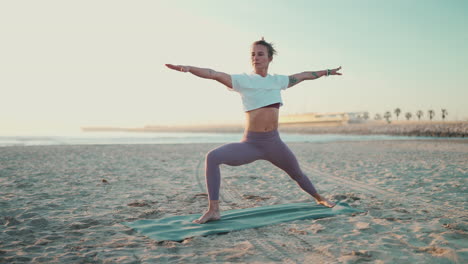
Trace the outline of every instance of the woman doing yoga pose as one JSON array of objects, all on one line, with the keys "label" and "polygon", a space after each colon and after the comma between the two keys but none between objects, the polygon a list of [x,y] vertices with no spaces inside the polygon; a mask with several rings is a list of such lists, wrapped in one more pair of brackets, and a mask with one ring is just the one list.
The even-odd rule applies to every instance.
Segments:
[{"label": "woman doing yoga pose", "polygon": [[338,72],[341,68],[318,71],[307,71],[288,76],[284,75],[268,75],[268,68],[276,52],[272,45],[262,39],[253,43],[251,49],[251,61],[254,71],[250,74],[237,74],[231,75],[210,69],[179,65],[165,64],[168,68],[182,72],[191,73],[199,77],[218,81],[233,91],[238,92],[241,96],[246,117],[246,126],[242,142],[227,144],[210,151],[206,156],[205,168],[209,202],[208,209],[200,218],[193,222],[202,224],[206,222],[220,219],[219,202],[220,174],[220,165],[224,164],[232,166],[244,165],[260,159],[269,161],[274,165],[285,171],[303,190],[315,198],[316,202],[328,207],[332,207],[336,204],[326,199],[319,194],[309,179],[302,171],[295,156],[279,136],[278,127],[279,108],[283,105],[280,92],[305,80],[311,80],[330,75],[342,75]]}]

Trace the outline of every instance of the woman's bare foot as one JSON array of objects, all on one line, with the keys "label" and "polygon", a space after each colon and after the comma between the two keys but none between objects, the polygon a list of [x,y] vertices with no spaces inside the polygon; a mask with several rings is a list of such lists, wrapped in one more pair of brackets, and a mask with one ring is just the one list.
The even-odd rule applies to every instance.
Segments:
[{"label": "woman's bare foot", "polygon": [[195,223],[202,224],[211,221],[215,221],[220,219],[221,217],[219,210],[210,210],[208,211],[198,219],[193,221],[193,223]]},{"label": "woman's bare foot", "polygon": [[191,222],[201,224],[211,221],[219,220],[221,217],[219,207],[219,200],[209,200],[208,211],[203,214],[199,219],[193,221]]},{"label": "woman's bare foot", "polygon": [[327,207],[332,208],[337,204],[335,203],[330,201],[323,197],[318,194],[313,198],[315,198],[317,203]]},{"label": "woman's bare foot", "polygon": [[332,208],[336,205],[336,203],[329,201],[325,199],[324,200],[318,201],[316,202],[319,204],[323,205],[327,207]]}]

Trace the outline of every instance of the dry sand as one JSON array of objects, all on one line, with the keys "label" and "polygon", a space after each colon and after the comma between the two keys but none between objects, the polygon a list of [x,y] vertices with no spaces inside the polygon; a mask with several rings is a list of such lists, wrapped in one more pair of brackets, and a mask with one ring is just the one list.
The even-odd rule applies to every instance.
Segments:
[{"label": "dry sand", "polygon": [[[0,147],[0,263],[238,263],[468,263],[468,220],[467,207],[468,145],[466,140],[420,140],[416,141],[385,141],[288,144],[297,156],[303,169],[322,193],[333,200],[343,200],[367,213],[312,220],[305,220],[205,237],[190,238],[182,242],[156,242],[120,224],[125,221],[160,218],[174,215],[200,213],[206,207],[202,162],[206,152],[220,144],[66,146]],[[259,161],[239,167],[222,166],[222,210],[285,203],[312,201],[287,175],[267,162]]]}]

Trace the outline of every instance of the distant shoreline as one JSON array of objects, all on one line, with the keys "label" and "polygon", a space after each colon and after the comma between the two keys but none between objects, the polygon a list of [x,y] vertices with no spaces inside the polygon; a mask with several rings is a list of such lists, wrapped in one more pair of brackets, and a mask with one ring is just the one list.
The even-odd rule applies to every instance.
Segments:
[{"label": "distant shoreline", "polygon": [[406,136],[433,137],[468,137],[468,122],[420,122],[409,122],[402,121],[398,122],[393,122],[389,124],[385,123],[348,124],[348,125],[330,127],[302,126],[292,127],[294,126],[285,127],[281,128],[282,131],[289,132],[311,134],[344,134],[367,135],[383,135]]},{"label": "distant shoreline", "polygon": [[[292,125],[280,124],[279,131],[289,133],[314,134],[344,134],[367,135],[384,135],[407,136],[442,137],[468,137],[468,122],[460,121],[451,121],[443,122],[439,121],[429,122],[403,121],[394,121],[391,123],[370,121],[366,123],[340,125],[338,126],[321,126],[313,124],[298,124]],[[191,126],[148,126],[140,128],[99,127],[82,127],[82,132],[137,132],[141,133],[162,132],[188,132],[223,133],[241,133],[245,129],[241,124],[235,125],[213,125]]]}]

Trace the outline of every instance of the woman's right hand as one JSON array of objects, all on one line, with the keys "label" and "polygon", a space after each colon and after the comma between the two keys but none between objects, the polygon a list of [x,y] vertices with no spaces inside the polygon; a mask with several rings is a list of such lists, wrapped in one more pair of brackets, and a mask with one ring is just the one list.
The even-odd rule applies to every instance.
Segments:
[{"label": "woman's right hand", "polygon": [[167,67],[173,70],[179,71],[182,72],[189,72],[190,68],[189,66],[175,65],[169,64],[165,64]]}]

